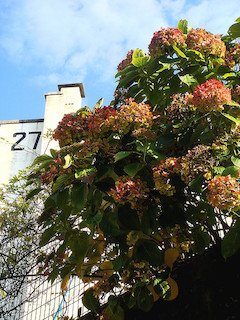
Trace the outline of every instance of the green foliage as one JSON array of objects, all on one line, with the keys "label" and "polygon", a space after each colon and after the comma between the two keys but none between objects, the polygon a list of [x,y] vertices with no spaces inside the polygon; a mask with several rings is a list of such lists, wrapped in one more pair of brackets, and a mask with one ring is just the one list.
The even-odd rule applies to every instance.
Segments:
[{"label": "green foliage", "polygon": [[[230,27],[228,36],[220,38],[202,30],[190,28],[186,20],[181,20],[177,28],[162,29],[154,35],[156,41],[151,46],[151,56],[146,55],[141,49],[137,49],[122,63],[116,76],[118,83],[115,99],[109,107],[102,107],[102,98],[98,101],[93,111],[86,107],[81,109],[74,115],[66,116],[55,132],[61,147],[59,151],[51,151],[52,157],[43,155],[35,160],[37,167],[35,175],[42,183],[43,189],[47,184],[51,189],[51,194],[45,202],[43,211],[38,221],[44,231],[40,243],[43,247],[54,241],[55,251],[45,259],[51,268],[49,280],[53,281],[59,273],[64,285],[71,275],[76,275],[84,281],[92,282],[93,287],[85,292],[82,303],[97,316],[112,320],[124,320],[123,300],[113,295],[116,289],[127,290],[126,303],[129,308],[137,307],[147,312],[151,309],[155,300],[159,298],[170,300],[177,296],[177,285],[170,275],[179,262],[205,252],[210,247],[221,241],[223,257],[227,258],[239,251],[239,219],[240,197],[239,170],[240,142],[239,115],[240,87],[239,58],[236,53],[232,61],[227,54],[234,48],[238,49],[233,40],[237,37],[239,21]],[[101,293],[104,297],[109,294],[108,306],[101,313],[98,297]],[[175,252],[171,265],[164,260],[165,252]],[[38,186],[26,196],[29,200],[40,191]],[[72,120],[66,124],[67,118]]]}]

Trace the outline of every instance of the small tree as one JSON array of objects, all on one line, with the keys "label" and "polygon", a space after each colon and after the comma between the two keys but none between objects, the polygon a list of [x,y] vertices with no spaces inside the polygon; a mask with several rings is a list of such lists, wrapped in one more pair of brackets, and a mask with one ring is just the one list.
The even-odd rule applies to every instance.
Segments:
[{"label": "small tree", "polygon": [[[41,254],[41,250],[39,247],[39,240],[41,231],[37,222],[37,218],[41,210],[42,203],[47,196],[46,189],[34,197],[38,186],[38,182],[36,179],[30,186],[27,180],[29,176],[30,170],[20,172],[9,181],[8,185],[3,185],[0,190],[0,319],[17,316],[21,310],[21,306],[27,301],[31,301],[32,296],[34,292],[30,290],[27,284],[29,281],[36,280],[41,278],[41,272],[37,275],[38,258]],[[30,193],[31,199],[26,198],[32,188],[34,193]]]},{"label": "small tree", "polygon": [[49,280],[54,281],[58,276],[62,277],[62,291],[66,290],[68,281],[72,275],[94,285],[83,295],[83,304],[98,316],[100,312],[99,299],[110,293],[107,307],[100,316],[105,319],[124,319],[120,293],[125,293],[124,302],[130,309],[134,306],[148,312],[159,297],[168,300],[174,299],[178,293],[178,286],[172,275],[172,268],[220,242],[222,254],[226,258],[236,253],[240,247],[240,223],[239,219],[240,193],[239,175],[240,165],[239,125],[240,79],[239,67],[240,57],[240,44],[234,40],[240,36],[240,18],[224,37],[214,35],[202,29],[192,29],[184,19],[180,21],[177,28],[161,29],[155,33],[149,45],[149,55],[139,49],[129,52],[126,59],[118,67],[117,79],[119,83],[111,106],[101,107],[101,99],[92,111],[86,107],[73,114],[65,115],[52,136],[59,141],[61,149],[50,156],[40,156],[34,164],[42,163],[36,174],[43,184],[51,186],[51,194],[46,200],[39,222],[45,229],[41,239],[42,246],[54,241],[55,247],[46,259]]}]

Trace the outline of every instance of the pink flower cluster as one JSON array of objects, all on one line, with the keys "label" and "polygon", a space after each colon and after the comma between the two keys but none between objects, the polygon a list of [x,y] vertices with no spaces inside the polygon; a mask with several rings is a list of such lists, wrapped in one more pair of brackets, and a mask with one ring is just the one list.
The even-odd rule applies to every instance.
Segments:
[{"label": "pink flower cluster", "polygon": [[221,36],[217,34],[215,35],[212,34],[208,32],[204,29],[196,28],[198,29],[192,29],[188,34],[186,38],[186,40],[187,48],[201,52],[206,57],[210,55],[211,54],[220,57],[224,58],[225,56],[226,51],[226,47],[224,43],[221,39]]},{"label": "pink flower cluster", "polygon": [[138,210],[142,208],[143,201],[147,198],[149,191],[146,182],[142,181],[140,178],[136,177],[132,178],[127,176],[121,176],[115,183],[115,189],[111,189],[110,193],[109,194],[113,197],[114,201],[121,204],[125,204],[126,202],[130,203],[132,209]]},{"label": "pink flower cluster", "polygon": [[129,50],[126,56],[126,59],[122,60],[121,64],[120,62],[117,68],[118,71],[120,71],[126,68],[132,61],[132,57],[134,50],[130,50],[130,52]]},{"label": "pink flower cluster", "polygon": [[148,48],[149,48],[149,53],[152,57],[156,58],[161,56],[165,54],[172,45],[174,45],[180,48],[184,45],[184,37],[182,31],[177,28],[166,28],[168,29],[161,28],[160,30],[155,32],[151,41]]},{"label": "pink flower cluster", "polygon": [[175,157],[171,158],[168,158],[164,160],[162,160],[160,165],[157,167],[153,168],[153,177],[155,184],[156,189],[158,190],[160,194],[168,196],[172,196],[175,192],[175,187],[171,185],[171,179],[170,181],[171,176],[175,173],[178,173],[180,170],[179,158],[173,158]]},{"label": "pink flower cluster", "polygon": [[236,63],[239,64],[240,62],[240,43],[234,43],[230,48],[228,52],[226,54],[225,60],[227,67],[228,65],[231,69]]},{"label": "pink flower cluster", "polygon": [[219,81],[215,79],[212,79],[200,85],[198,85],[193,94],[193,98],[192,100],[193,104],[197,109],[203,113],[206,113],[212,111],[221,111],[224,109],[223,105],[226,104],[231,103],[231,90],[227,88]]},{"label": "pink flower cluster", "polygon": [[118,127],[122,132],[126,132],[131,128],[135,129],[144,128],[151,128],[153,115],[151,111],[151,107],[147,104],[143,103],[136,103],[133,99],[129,98],[131,99],[126,100],[126,104],[122,105],[118,114],[118,120],[117,118]]},{"label": "pink flower cluster", "polygon": [[214,207],[216,207],[220,209],[220,210],[224,210],[239,209],[240,205],[240,187],[239,183],[236,178],[232,177],[229,175],[227,176],[221,176],[213,178],[212,180],[208,182],[208,191],[207,198],[210,204]]}]

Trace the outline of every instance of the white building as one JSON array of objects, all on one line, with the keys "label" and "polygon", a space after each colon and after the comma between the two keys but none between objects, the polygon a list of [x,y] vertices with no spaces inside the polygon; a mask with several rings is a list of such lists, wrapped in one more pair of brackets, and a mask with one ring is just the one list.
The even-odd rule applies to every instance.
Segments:
[{"label": "white building", "polygon": [[[45,114],[44,119],[5,121],[0,121],[0,171],[0,184],[5,184],[20,170],[24,169],[32,163],[36,156],[43,154],[48,152],[50,148],[56,149],[58,146],[57,142],[51,141],[46,137],[49,130],[54,130],[57,126],[59,121],[63,118],[64,114],[75,112],[81,107],[82,100],[85,96],[82,83],[58,85],[58,92],[52,92],[45,95]],[[0,318],[2,320],[56,320],[61,315],[62,311],[65,311],[64,315],[73,316],[77,316],[77,312],[79,305],[79,295],[84,289],[82,284],[81,285],[78,279],[71,281],[69,290],[63,299],[59,283],[52,286],[47,282],[40,286],[39,283],[32,283],[31,286],[34,292],[34,296],[29,303],[25,303],[19,312],[17,316],[5,319]]]}]

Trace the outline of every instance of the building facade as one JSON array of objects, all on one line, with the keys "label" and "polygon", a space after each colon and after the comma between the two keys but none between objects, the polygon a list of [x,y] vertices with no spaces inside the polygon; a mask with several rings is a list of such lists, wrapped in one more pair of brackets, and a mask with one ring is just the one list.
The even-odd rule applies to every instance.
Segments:
[{"label": "building facade", "polygon": [[[31,165],[35,158],[42,154],[48,153],[51,148],[55,149],[59,148],[57,142],[49,140],[48,133],[55,129],[65,114],[75,112],[81,107],[82,100],[85,96],[82,82],[73,84],[58,85],[58,91],[49,93],[45,95],[45,112],[44,119],[5,121],[0,121],[0,152],[2,156],[0,158],[0,185],[7,184],[9,180],[20,171]],[[62,296],[59,280],[52,286],[47,281],[43,282],[34,281],[27,284],[25,290],[26,296],[29,291],[33,292],[31,299],[16,310],[15,315],[1,320],[57,320],[61,316],[65,315],[72,316],[77,316],[77,312],[80,305],[79,297],[84,288],[78,279],[73,279],[69,285],[68,291]]]}]

